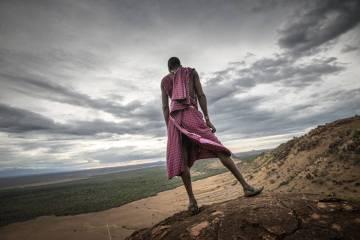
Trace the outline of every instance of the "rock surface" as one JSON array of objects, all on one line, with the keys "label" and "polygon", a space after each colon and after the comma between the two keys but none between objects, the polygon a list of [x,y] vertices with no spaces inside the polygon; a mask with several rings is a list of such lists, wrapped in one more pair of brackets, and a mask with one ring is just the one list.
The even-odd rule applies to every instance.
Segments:
[{"label": "rock surface", "polygon": [[302,239],[360,239],[360,203],[356,202],[349,202],[344,200],[311,194],[281,193],[264,194],[251,198],[247,198],[241,197],[221,203],[202,206],[201,211],[198,215],[192,216],[186,211],[180,212],[162,221],[151,228],[139,230],[135,232],[127,238],[128,240],[169,239],[191,239],[208,240],[217,239],[221,240],[236,239]]},{"label": "rock surface", "polygon": [[288,192],[317,193],[325,195],[334,194],[339,198],[352,199],[360,199],[360,116],[356,116],[342,119],[316,127],[302,136],[296,137],[272,150],[263,154],[246,166],[240,166],[245,174],[246,179],[250,180],[253,185],[265,185],[266,191]]}]

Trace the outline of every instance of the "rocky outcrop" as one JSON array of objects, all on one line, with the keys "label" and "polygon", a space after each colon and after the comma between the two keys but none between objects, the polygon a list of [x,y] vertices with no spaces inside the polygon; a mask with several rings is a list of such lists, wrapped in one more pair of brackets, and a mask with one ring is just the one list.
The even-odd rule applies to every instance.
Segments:
[{"label": "rocky outcrop", "polygon": [[[185,211],[178,213],[148,229],[144,229],[137,231],[130,236],[128,240],[165,239],[224,239],[299,239],[303,240],[312,239],[360,239],[360,132],[360,116],[355,116],[350,118],[342,119],[319,126],[300,137],[296,137],[272,150],[263,154],[253,161],[246,163],[240,163],[239,166],[248,180],[256,186],[265,185],[265,193],[253,198],[246,198],[242,197],[232,200],[207,206],[201,206],[202,211],[199,215],[191,216]],[[235,180],[229,180],[234,186],[238,184]]]},{"label": "rocky outcrop", "polygon": [[297,239],[301,240],[308,239],[360,239],[360,204],[330,197],[322,197],[318,195],[306,194],[276,193],[278,194],[264,194],[251,198],[246,198],[242,197],[221,203],[201,207],[201,211],[198,215],[192,216],[185,211],[176,214],[170,217],[150,228],[137,231],[127,238],[129,240],[167,239],[171,240],[178,239],[220,240],[237,239]]},{"label": "rocky outcrop", "polygon": [[256,185],[265,185],[266,189],[271,191],[298,192],[329,194],[335,194],[339,197],[344,198],[360,198],[360,116],[353,116],[355,117],[346,118],[322,125],[317,127],[300,137],[295,137],[289,141],[280,145],[273,150],[263,154],[253,161],[253,171],[250,165],[246,171],[252,174],[250,179]]}]

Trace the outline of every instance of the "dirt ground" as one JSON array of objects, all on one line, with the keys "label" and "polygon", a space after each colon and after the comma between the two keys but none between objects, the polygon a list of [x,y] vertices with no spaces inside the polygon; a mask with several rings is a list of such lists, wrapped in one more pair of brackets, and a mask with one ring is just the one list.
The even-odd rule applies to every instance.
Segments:
[{"label": "dirt ground", "polygon": [[[44,216],[31,220],[11,224],[0,228],[0,233],[1,239],[6,240],[24,239],[33,240],[62,239],[73,240],[86,239],[90,240],[94,239],[123,239],[128,236],[133,232],[142,228],[149,227],[166,218],[178,212],[186,209],[187,205],[187,198],[185,190],[183,186],[175,189],[159,193],[155,196],[135,201],[119,207],[110,209],[104,211],[68,216]],[[243,194],[241,188],[238,184],[234,184],[234,179],[229,173],[225,173],[194,182],[193,187],[200,206],[206,204],[206,205],[231,199],[241,196]]]}]

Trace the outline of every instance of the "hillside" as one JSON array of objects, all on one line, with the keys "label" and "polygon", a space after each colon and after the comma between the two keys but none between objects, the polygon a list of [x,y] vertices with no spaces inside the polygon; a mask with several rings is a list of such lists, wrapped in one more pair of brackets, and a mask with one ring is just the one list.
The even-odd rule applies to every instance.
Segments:
[{"label": "hillside", "polygon": [[176,214],[171,217],[164,220],[149,229],[143,229],[135,232],[126,240],[172,240],[181,239],[185,240],[194,239],[202,240],[255,239],[284,239],[288,240],[321,239],[360,239],[360,213],[360,203],[352,203],[338,199],[328,198],[318,200],[317,195],[306,194],[280,193],[277,194],[270,194],[249,198],[242,197],[225,202],[201,207],[201,211],[198,215],[190,216],[188,212],[184,211]]},{"label": "hillside", "polygon": [[289,141],[280,145],[275,149],[258,157],[254,162],[250,169],[252,173],[248,177],[256,184],[263,184],[267,186],[267,190],[271,191],[302,192],[312,193],[329,194],[347,198],[359,198],[360,194],[360,116],[354,116],[354,117],[342,119],[319,126],[300,137],[296,137]]},{"label": "hillside", "polygon": [[[128,238],[132,240],[139,239],[360,239],[360,212],[359,208],[360,192],[360,116],[355,116],[350,118],[342,119],[319,126],[300,137],[296,137],[272,150],[264,153],[252,161],[245,161],[239,165],[246,178],[254,185],[264,185],[266,189],[263,194],[254,198],[245,198],[238,195],[229,195],[227,201],[208,205],[203,205],[201,214],[191,218],[186,211],[171,216],[153,227],[137,231]],[[227,188],[227,192],[239,187],[237,181],[227,172],[222,177],[222,188]]]}]

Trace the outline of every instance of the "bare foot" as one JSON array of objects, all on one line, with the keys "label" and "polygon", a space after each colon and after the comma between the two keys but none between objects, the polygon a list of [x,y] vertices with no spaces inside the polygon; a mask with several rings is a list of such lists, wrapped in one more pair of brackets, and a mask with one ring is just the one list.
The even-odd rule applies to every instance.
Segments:
[{"label": "bare foot", "polygon": [[246,189],[244,189],[244,196],[247,197],[251,197],[259,194],[263,191],[264,187],[263,186],[258,188],[250,187]]},{"label": "bare foot", "polygon": [[196,201],[192,201],[192,203],[191,201],[188,207],[188,211],[192,214],[190,215],[195,215],[199,213],[200,211],[199,207],[198,206]]}]

